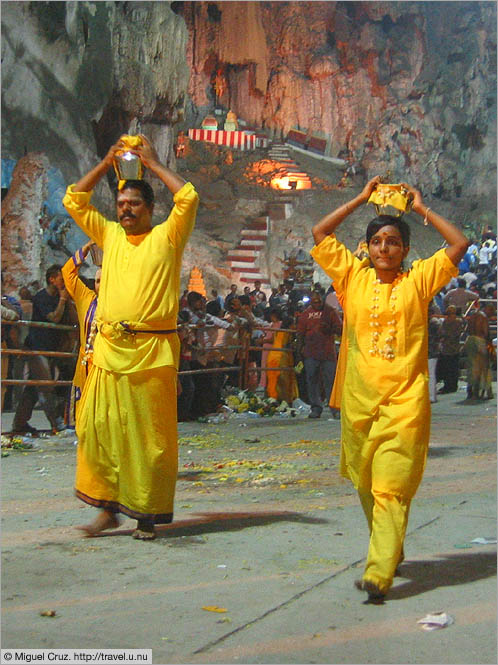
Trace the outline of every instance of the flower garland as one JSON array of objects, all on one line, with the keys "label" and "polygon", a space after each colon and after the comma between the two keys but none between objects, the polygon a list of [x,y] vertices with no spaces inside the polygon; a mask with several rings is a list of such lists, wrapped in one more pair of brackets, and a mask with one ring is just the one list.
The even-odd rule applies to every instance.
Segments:
[{"label": "flower garland", "polygon": [[383,348],[379,348],[378,343],[382,332],[378,313],[380,296],[379,298],[380,290],[379,285],[382,281],[376,277],[373,282],[374,286],[373,290],[372,301],[370,316],[370,327],[372,328],[371,345],[369,352],[371,356],[378,356],[390,360],[395,358],[394,348],[397,333],[395,316],[398,285],[401,279],[401,274],[398,274],[393,283],[391,294],[389,300],[389,308],[393,318],[387,322],[388,328]]},{"label": "flower garland", "polygon": [[93,355],[93,349],[94,343],[98,330],[97,323],[94,318],[91,324],[90,330],[86,341],[85,350],[83,357],[81,362],[83,366],[86,366]]}]

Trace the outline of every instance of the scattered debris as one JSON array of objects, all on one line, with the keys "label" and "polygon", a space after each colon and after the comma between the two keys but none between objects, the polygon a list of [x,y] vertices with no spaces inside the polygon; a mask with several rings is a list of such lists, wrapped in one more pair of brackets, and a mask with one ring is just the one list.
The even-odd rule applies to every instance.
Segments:
[{"label": "scattered debris", "polygon": [[40,612],[40,616],[47,617],[56,617],[56,611],[54,610],[44,610]]},{"label": "scattered debris", "polygon": [[421,619],[416,622],[420,624],[423,629],[427,631],[431,631],[439,629],[444,628],[454,623],[454,619],[448,614],[444,612],[438,612],[434,613],[430,613]]},{"label": "scattered debris", "polygon": [[470,542],[472,543],[481,545],[490,544],[496,544],[498,539],[494,538],[482,537],[477,537]]},{"label": "scattered debris", "polygon": [[227,609],[216,606],[203,606],[202,609],[206,611],[214,612],[219,613],[226,613],[227,611]]}]

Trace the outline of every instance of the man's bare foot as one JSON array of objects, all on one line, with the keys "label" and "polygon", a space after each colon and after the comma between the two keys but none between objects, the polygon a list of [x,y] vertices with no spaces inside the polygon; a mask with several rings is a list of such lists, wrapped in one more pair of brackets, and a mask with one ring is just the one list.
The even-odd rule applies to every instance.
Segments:
[{"label": "man's bare foot", "polygon": [[99,514],[95,520],[89,524],[76,527],[85,533],[86,536],[95,536],[105,530],[117,528],[120,524],[119,520],[115,514],[109,511],[103,510]]},{"label": "man's bare foot", "polygon": [[145,540],[152,540],[156,538],[156,534],[154,524],[150,522],[138,520],[137,523],[137,528],[133,531],[132,536],[134,539]]}]

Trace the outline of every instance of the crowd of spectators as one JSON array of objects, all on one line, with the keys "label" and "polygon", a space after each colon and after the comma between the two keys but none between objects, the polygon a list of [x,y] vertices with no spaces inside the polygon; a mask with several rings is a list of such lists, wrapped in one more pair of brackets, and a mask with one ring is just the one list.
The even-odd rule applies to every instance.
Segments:
[{"label": "crowd of spectators", "polygon": [[[255,280],[253,287],[232,284],[225,296],[211,288],[208,299],[198,292],[185,290],[180,299],[178,328],[181,344],[178,409],[179,420],[195,420],[217,411],[223,403],[225,393],[240,386],[241,371],[245,371],[245,387],[276,399],[290,401],[297,396],[310,406],[310,417],[319,418],[328,401],[335,373],[342,323],[342,311],[332,286],[327,291],[319,282],[306,289],[286,278],[281,284],[263,290],[260,281]],[[432,401],[437,401],[437,394],[456,392],[462,370],[466,369],[468,399],[484,399],[492,397],[491,380],[496,361],[496,271],[497,251],[496,234],[487,226],[479,242],[474,239],[459,266],[459,275],[432,300],[429,317],[429,361]],[[17,319],[76,325],[77,321],[73,305],[64,288],[59,266],[51,266],[47,272],[45,287],[32,283],[20,289],[18,296],[2,296],[2,320]],[[15,411],[13,429],[20,432],[35,432],[28,420],[36,403],[44,410],[53,430],[63,429],[68,390],[61,387],[16,386],[2,391],[2,406]],[[2,348],[75,351],[78,334],[23,326],[3,325]],[[70,379],[74,370],[74,361],[35,356],[29,358],[9,356],[2,361],[2,377],[21,379]]]}]

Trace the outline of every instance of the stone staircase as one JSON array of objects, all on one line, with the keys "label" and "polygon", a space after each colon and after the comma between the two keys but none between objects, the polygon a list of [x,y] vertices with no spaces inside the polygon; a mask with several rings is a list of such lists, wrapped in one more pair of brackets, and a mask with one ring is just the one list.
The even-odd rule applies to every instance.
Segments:
[{"label": "stone staircase", "polygon": [[[282,163],[286,169],[285,177],[289,178],[290,189],[282,190],[288,193],[294,192],[298,189],[311,189],[312,185],[311,180],[308,174],[300,169],[296,162],[291,157],[289,148],[287,145],[274,142],[268,152],[269,159]],[[297,186],[299,182],[299,188]]]},{"label": "stone staircase", "polygon": [[269,288],[270,283],[267,275],[262,272],[262,268],[258,265],[261,252],[265,249],[267,240],[270,230],[270,215],[266,215],[252,219],[242,231],[237,247],[229,252],[227,258],[232,272],[237,274],[241,282],[253,284],[254,280],[260,280],[264,288]]},{"label": "stone staircase", "polygon": [[253,284],[255,280],[260,280],[264,289],[269,289],[271,285],[270,276],[266,274],[268,270],[262,265],[263,259],[266,263],[265,251],[272,224],[286,219],[291,215],[293,208],[293,199],[296,194],[297,187],[292,187],[292,182],[301,181],[300,189],[306,189],[311,188],[311,181],[308,175],[302,171],[290,156],[289,148],[284,144],[277,144],[273,143],[268,152],[269,158],[284,165],[286,170],[285,176],[289,178],[292,189],[275,190],[275,200],[268,203],[266,213],[262,216],[254,218],[242,229],[237,246],[228,253],[227,258],[231,271],[242,283]]}]

